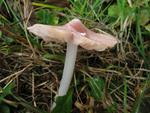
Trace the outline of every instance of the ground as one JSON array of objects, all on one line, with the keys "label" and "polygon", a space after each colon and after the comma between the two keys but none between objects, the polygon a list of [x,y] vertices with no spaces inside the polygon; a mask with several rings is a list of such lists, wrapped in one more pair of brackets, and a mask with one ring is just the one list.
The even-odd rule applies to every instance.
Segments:
[{"label": "ground", "polygon": [[150,7],[150,1],[146,0],[142,1],[138,0],[134,1],[128,0],[107,1],[93,0],[71,0],[59,2],[57,0],[39,1],[21,0],[19,1],[8,0],[0,1],[0,79],[0,113],[49,113],[52,104],[57,93],[62,74],[66,49],[66,44],[50,43],[46,43],[27,31],[27,27],[36,23],[40,23],[52,25],[62,25],[74,18],[78,18],[89,28],[93,31],[100,33],[102,30],[112,35],[117,37],[121,42],[114,47],[103,52],[88,51],[80,47],[78,52],[74,75],[68,94],[64,97],[60,97],[57,101],[58,105],[53,113],[113,113],[149,113],[150,85],[149,79],[150,75],[150,29],[150,17],[149,13]]}]

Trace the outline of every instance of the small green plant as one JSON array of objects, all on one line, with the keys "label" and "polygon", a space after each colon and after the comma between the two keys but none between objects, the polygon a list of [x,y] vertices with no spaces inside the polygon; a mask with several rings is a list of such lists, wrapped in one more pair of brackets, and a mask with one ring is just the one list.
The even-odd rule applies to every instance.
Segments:
[{"label": "small green plant", "polygon": [[12,94],[12,89],[14,88],[15,84],[13,82],[9,82],[9,83],[4,86],[6,87],[1,88],[0,91],[0,103],[3,102],[3,101],[5,97]]},{"label": "small green plant", "polygon": [[10,82],[6,84],[3,88],[0,88],[0,112],[3,113],[10,113],[10,108],[9,108],[7,103],[5,103],[5,99],[7,96],[11,96],[12,94],[12,90],[15,86],[14,82],[11,82],[10,80]]},{"label": "small green plant", "polygon": [[69,91],[68,92],[65,96],[60,96],[56,98],[56,106],[52,111],[52,113],[71,113],[72,109],[72,98],[73,94],[71,90]]},{"label": "small green plant", "polygon": [[94,100],[102,100],[104,95],[104,91],[105,81],[103,79],[96,77],[97,78],[92,77],[94,78],[90,77],[88,80],[88,83],[90,88],[90,92],[91,96],[92,96],[96,99]]},{"label": "small green plant", "polygon": [[11,113],[10,110],[10,108],[5,104],[0,104],[0,113]]},{"label": "small green plant", "polygon": [[57,25],[59,21],[59,19],[55,12],[53,10],[53,12],[47,9],[39,9],[39,10],[35,12],[37,13],[35,13],[37,18],[37,22],[43,24]]}]

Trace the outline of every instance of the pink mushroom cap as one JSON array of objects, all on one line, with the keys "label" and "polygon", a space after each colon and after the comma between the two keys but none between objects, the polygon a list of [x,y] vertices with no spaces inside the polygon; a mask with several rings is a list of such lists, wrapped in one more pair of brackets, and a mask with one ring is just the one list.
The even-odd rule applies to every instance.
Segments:
[{"label": "pink mushroom cap", "polygon": [[78,19],[74,19],[72,20],[66,24],[62,26],[55,26],[39,24],[36,24],[32,26],[27,28],[30,32],[40,37],[45,41],[48,42],[52,41],[59,42],[67,42],[72,43],[76,45],[79,45],[84,48],[88,50],[92,50],[101,51],[105,50],[105,49],[114,47],[118,42],[118,40],[113,36],[109,34],[105,33],[96,33],[90,30],[82,24],[82,22]]}]

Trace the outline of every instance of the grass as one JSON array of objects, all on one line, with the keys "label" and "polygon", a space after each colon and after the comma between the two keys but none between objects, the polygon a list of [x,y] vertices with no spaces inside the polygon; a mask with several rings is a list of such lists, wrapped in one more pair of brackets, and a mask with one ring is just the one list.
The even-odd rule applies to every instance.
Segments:
[{"label": "grass", "polygon": [[141,1],[119,0],[112,2],[108,2],[97,0],[94,1],[90,0],[69,0],[70,7],[61,7],[57,6],[57,1],[54,5],[35,1],[32,3],[28,0],[28,2],[1,0],[0,3],[0,59],[0,112],[5,113],[17,112],[22,113],[26,112],[35,113],[49,113],[53,101],[57,92],[62,73],[65,54],[65,45],[61,44],[53,43],[46,44],[42,41],[37,39],[34,35],[28,33],[26,29],[30,24],[39,23],[55,25],[61,25],[74,18],[78,18],[82,20],[85,25],[97,32],[103,30],[118,37],[121,42],[114,48],[103,52],[87,51],[81,48],[79,50],[73,79],[69,91],[67,95],[57,100],[58,106],[52,113],[57,113],[61,111],[61,113],[78,113],[82,112],[91,113],[121,113],[119,112],[128,113],[145,113],[149,112],[150,76],[150,47],[149,43],[150,29],[148,29],[150,18],[149,12],[150,8],[150,0],[145,0]]}]

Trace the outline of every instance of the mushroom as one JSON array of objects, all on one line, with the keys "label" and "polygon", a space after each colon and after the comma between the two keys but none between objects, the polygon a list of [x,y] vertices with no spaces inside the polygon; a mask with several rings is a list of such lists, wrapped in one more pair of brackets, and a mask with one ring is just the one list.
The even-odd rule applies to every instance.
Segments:
[{"label": "mushroom", "polygon": [[85,27],[79,19],[74,19],[72,20],[66,24],[61,26],[53,26],[40,24],[36,24],[32,26],[27,28],[30,32],[40,37],[45,41],[48,42],[52,41],[59,42],[67,42],[67,48],[65,61],[63,73],[62,77],[58,91],[58,95],[56,96],[62,96],[66,95],[67,91],[68,91],[69,87],[73,74],[73,70],[74,70],[77,52],[78,45],[88,50],[104,51],[104,50],[108,48],[112,48],[118,41],[116,38],[109,34],[105,33],[96,33],[92,31]]}]

